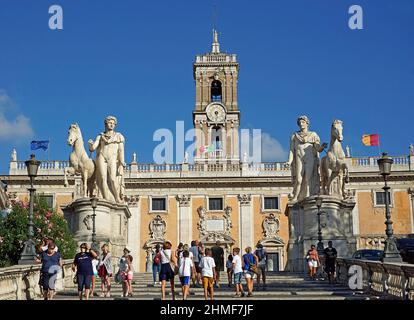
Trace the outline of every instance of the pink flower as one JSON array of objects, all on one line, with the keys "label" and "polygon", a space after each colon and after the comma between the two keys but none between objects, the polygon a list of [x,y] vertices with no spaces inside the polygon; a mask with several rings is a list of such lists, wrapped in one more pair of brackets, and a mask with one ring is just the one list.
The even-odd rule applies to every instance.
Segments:
[{"label": "pink flower", "polygon": [[50,211],[46,213],[46,217],[49,218],[52,216],[52,211],[51,213]]}]

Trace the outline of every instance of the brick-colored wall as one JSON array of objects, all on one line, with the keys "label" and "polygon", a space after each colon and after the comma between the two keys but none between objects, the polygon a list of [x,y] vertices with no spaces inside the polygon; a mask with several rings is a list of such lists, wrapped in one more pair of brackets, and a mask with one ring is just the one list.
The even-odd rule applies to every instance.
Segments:
[{"label": "brick-colored wall", "polygon": [[[359,223],[361,235],[370,234],[381,234],[385,232],[385,207],[374,207],[373,193],[370,191],[365,192],[358,192]],[[403,234],[411,232],[410,201],[409,196],[406,191],[395,191],[393,194],[393,200],[391,210],[394,232],[396,234]]]}]

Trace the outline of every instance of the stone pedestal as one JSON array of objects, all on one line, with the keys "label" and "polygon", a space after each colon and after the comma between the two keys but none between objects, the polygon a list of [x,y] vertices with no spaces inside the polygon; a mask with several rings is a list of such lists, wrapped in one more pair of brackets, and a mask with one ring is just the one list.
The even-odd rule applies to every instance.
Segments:
[{"label": "stone pedestal", "polygon": [[[290,234],[288,248],[288,263],[286,269],[290,271],[298,272],[307,270],[305,257],[307,252],[313,243],[317,247],[318,239],[318,209],[315,202],[315,196],[304,199],[300,202],[288,203],[288,207],[287,214],[289,218],[289,230]],[[356,203],[353,199],[346,200],[342,200],[337,197],[333,196],[322,195],[323,202],[320,210],[321,214],[322,240],[325,249],[330,239],[333,243],[333,247],[338,251],[338,256],[345,257],[350,257],[356,249],[356,237],[354,236],[352,216],[352,211]]]},{"label": "stone pedestal", "polygon": [[[127,244],[128,219],[132,216],[127,205],[119,204],[99,199],[96,210],[96,237],[99,248],[105,243],[109,244],[109,249],[113,257],[116,258],[123,256],[123,250]],[[92,217],[93,211],[90,198],[81,198],[74,201],[70,204],[62,208],[65,218],[68,222],[69,227],[79,245],[84,241],[90,245],[92,242],[92,228],[93,224]]]}]

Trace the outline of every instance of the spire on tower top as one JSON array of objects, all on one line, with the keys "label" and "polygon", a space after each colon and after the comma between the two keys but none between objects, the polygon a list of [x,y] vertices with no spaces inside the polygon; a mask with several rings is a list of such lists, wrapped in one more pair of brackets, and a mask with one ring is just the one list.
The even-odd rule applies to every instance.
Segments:
[{"label": "spire on tower top", "polygon": [[212,49],[212,53],[220,53],[220,45],[218,41],[218,33],[216,29],[213,29],[213,38]]}]

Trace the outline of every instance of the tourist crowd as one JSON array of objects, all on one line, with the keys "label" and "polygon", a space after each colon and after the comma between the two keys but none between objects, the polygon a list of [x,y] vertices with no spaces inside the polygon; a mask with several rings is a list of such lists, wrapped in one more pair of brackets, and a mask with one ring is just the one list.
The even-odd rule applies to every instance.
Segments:
[{"label": "tourist crowd", "polygon": [[[177,275],[181,285],[183,301],[187,299],[190,293],[190,287],[203,287],[205,299],[214,299],[214,288],[220,288],[220,272],[225,269],[227,276],[228,287],[234,286],[235,293],[233,297],[253,297],[254,279],[257,279],[258,290],[262,281],[264,291],[266,287],[266,268],[268,255],[262,244],[258,243],[255,250],[250,247],[246,247],[243,255],[240,248],[235,247],[225,261],[224,251],[219,240],[212,248],[206,248],[203,243],[193,240],[191,245],[180,243],[174,251],[171,241],[166,241],[162,244],[157,244],[152,253],[152,266],[154,286],[161,284],[161,299],[166,300],[167,286],[169,282],[172,300],[175,299],[175,279]],[[100,253],[94,251],[85,243],[81,243],[80,250],[73,259],[72,269],[75,274],[74,281],[78,288],[79,300],[99,295],[95,291],[97,279],[100,278],[101,288],[100,297],[111,297],[111,279],[114,274],[113,270],[112,257],[107,244],[102,245]],[[37,263],[42,263],[40,280],[39,281],[45,300],[53,299],[57,274],[62,269],[62,259],[57,247],[51,239],[45,239],[38,256]],[[133,259],[129,249],[125,248],[122,256],[118,262],[118,269],[115,275],[115,282],[122,284],[122,297],[133,297],[132,283],[133,279]],[[334,282],[337,251],[332,245],[332,241],[328,241],[328,247],[324,249],[325,263],[325,269],[330,283]],[[321,263],[318,252],[313,244],[306,257],[310,278],[315,279],[317,270]],[[243,278],[245,283],[245,290],[243,286]]]}]

